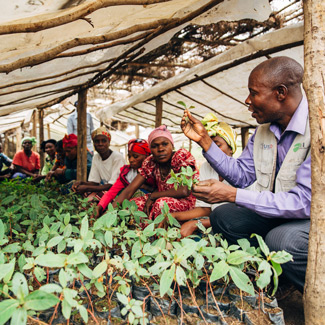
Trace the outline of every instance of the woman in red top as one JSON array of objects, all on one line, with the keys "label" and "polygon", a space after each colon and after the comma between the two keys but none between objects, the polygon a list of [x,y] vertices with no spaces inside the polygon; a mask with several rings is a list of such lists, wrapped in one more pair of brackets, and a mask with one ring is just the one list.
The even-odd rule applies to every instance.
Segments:
[{"label": "woman in red top", "polygon": [[35,137],[26,137],[22,139],[22,144],[23,150],[18,151],[15,155],[13,159],[13,163],[15,168],[15,172],[12,177],[13,178],[21,177],[20,178],[32,177],[33,179],[37,179],[39,175],[40,165],[40,157],[38,153],[32,151],[32,147],[37,143]]},{"label": "woman in red top", "polygon": [[[151,154],[147,141],[142,139],[131,139],[128,144],[128,156],[129,164],[121,167],[119,176],[115,183],[112,186],[104,195],[101,199],[97,207],[97,211],[95,217],[101,216],[104,210],[105,210],[109,203],[113,202],[117,195],[131,183],[138,173],[138,169],[142,166],[142,162]],[[147,188],[153,185],[153,180],[149,179],[147,183]],[[145,188],[142,186],[142,190]]]},{"label": "woman in red top", "polygon": [[122,203],[124,199],[130,199],[137,189],[141,187],[144,182],[150,177],[154,178],[156,190],[152,193],[133,199],[138,206],[139,210],[143,211],[152,219],[156,218],[161,212],[162,207],[167,203],[171,212],[184,211],[194,208],[196,199],[190,192],[186,186],[179,187],[176,191],[172,184],[166,184],[170,176],[171,169],[176,173],[180,172],[181,168],[189,166],[197,172],[194,176],[197,180],[199,175],[195,163],[195,159],[190,152],[184,149],[180,149],[174,153],[174,145],[172,136],[164,124],[151,132],[148,138],[148,140],[152,155],[145,159],[139,171],[139,173],[132,182],[120,195],[115,201],[113,207],[118,203]]}]

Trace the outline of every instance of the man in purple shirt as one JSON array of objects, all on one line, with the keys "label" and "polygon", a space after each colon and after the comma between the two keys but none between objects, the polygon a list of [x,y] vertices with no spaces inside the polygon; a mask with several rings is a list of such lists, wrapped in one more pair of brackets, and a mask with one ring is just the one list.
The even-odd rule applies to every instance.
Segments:
[{"label": "man in purple shirt", "polygon": [[[194,195],[199,199],[210,203],[229,202],[216,208],[209,216],[214,233],[222,233],[231,244],[236,243],[239,238],[247,238],[256,246],[256,238],[250,238],[251,233],[256,233],[264,237],[269,248],[274,251],[285,250],[293,255],[293,261],[283,265],[284,274],[299,290],[303,291],[307,263],[308,243],[310,220],[311,184],[310,135],[309,130],[307,101],[303,97],[301,89],[303,69],[299,63],[289,57],[276,57],[260,63],[250,74],[248,84],[249,94],[245,102],[253,117],[261,124],[249,141],[241,156],[237,159],[225,155],[211,140],[202,124],[186,110],[181,125],[185,135],[199,144],[203,149],[203,154],[213,168],[233,186],[228,186],[216,180],[203,181],[193,188]],[[243,189],[254,183],[258,190],[253,192]]]}]

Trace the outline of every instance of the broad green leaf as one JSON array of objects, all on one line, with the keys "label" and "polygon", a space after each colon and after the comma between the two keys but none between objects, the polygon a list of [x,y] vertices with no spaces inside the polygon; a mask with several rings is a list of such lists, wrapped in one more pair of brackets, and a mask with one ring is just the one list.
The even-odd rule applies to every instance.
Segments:
[{"label": "broad green leaf", "polygon": [[76,241],[75,239],[74,248],[74,252],[77,253],[81,250],[84,244],[84,243],[81,239],[77,239]]},{"label": "broad green leaf", "polygon": [[46,254],[43,254],[38,256],[35,260],[35,264],[37,264],[46,267],[59,268],[64,267],[66,258],[67,258],[67,255],[63,254],[57,254],[50,253]]},{"label": "broad green leaf", "polygon": [[67,287],[68,280],[67,279],[67,275],[64,269],[61,269],[59,273],[59,281],[60,283],[63,288]]},{"label": "broad green leaf", "polygon": [[88,322],[88,314],[87,310],[84,306],[80,305],[77,307],[82,318],[87,325]]},{"label": "broad green leaf", "polygon": [[201,254],[197,254],[195,258],[195,263],[196,269],[200,270],[202,269],[205,262],[205,261],[202,255]]},{"label": "broad green leaf", "polygon": [[84,263],[88,263],[88,258],[84,253],[80,252],[76,253],[73,253],[69,255],[68,254],[67,262],[68,264],[73,265]]},{"label": "broad green leaf", "polygon": [[16,253],[20,251],[21,249],[21,247],[19,243],[13,243],[11,244],[10,244],[6,246],[2,249],[2,252],[9,253]]},{"label": "broad green leaf", "polygon": [[18,325],[23,325],[27,323],[27,310],[24,308],[18,308],[14,313],[12,316],[11,320],[10,325],[15,325],[20,324]]},{"label": "broad green leaf", "polygon": [[2,325],[6,323],[17,309],[19,305],[19,303],[17,300],[13,299],[8,299],[0,302],[0,325]]},{"label": "broad green leaf", "polygon": [[9,262],[11,263],[4,264],[0,264],[0,280],[1,280],[7,276],[8,280],[3,282],[8,282],[10,279],[14,271],[15,265],[15,263]]},{"label": "broad green leaf", "polygon": [[279,276],[282,274],[282,268],[280,264],[276,263],[275,262],[271,260],[271,264],[272,264],[274,271],[275,269],[275,273],[278,277]]},{"label": "broad green leaf", "polygon": [[24,305],[26,309],[30,309],[38,311],[45,310],[57,304],[57,303],[61,301],[54,295],[45,291],[37,290],[29,294],[26,299]]},{"label": "broad green leaf", "polygon": [[59,253],[63,252],[66,248],[67,244],[65,240],[63,240],[58,244],[57,249],[58,253]]},{"label": "broad green leaf", "polygon": [[66,288],[63,289],[64,300],[68,302],[68,304],[72,307],[76,307],[78,305],[76,300],[73,299],[77,296],[77,291],[72,289]]},{"label": "broad green leaf", "polygon": [[229,272],[232,279],[235,284],[239,289],[244,291],[248,293],[253,296],[254,294],[254,289],[253,285],[250,280],[249,277],[238,268],[236,267],[230,266],[230,268]]},{"label": "broad green leaf", "polygon": [[62,302],[62,313],[65,318],[65,319],[69,319],[71,315],[71,310],[72,308],[66,300],[64,299]]},{"label": "broad green leaf", "polygon": [[94,278],[99,278],[107,269],[107,263],[105,260],[103,261],[95,267],[92,273]]},{"label": "broad green leaf", "polygon": [[265,242],[261,236],[256,234],[252,234],[251,237],[254,237],[255,236],[259,244],[259,246],[261,250],[267,258],[268,255],[269,257],[270,252],[268,247]]},{"label": "broad green leaf", "polygon": [[247,253],[248,252],[238,250],[229,254],[227,258],[227,262],[230,264],[234,265],[238,265],[243,263],[252,259],[252,256]]},{"label": "broad green leaf", "polygon": [[219,261],[221,262],[215,263],[213,264],[214,268],[211,274],[210,278],[210,282],[216,281],[217,280],[223,277],[228,273],[229,269],[230,269],[228,264],[223,260]]},{"label": "broad green leaf", "polygon": [[12,195],[8,196],[1,201],[1,205],[7,205],[16,199],[16,196]]},{"label": "broad green leaf", "polygon": [[66,225],[66,226],[64,230],[63,235],[66,239],[67,238],[70,237],[72,232],[72,226],[73,225],[70,224]]},{"label": "broad green leaf", "polygon": [[62,291],[62,287],[60,285],[52,283],[48,284],[47,284],[40,287],[39,290],[42,291],[49,293],[61,293]]},{"label": "broad green leaf", "polygon": [[38,281],[41,282],[46,278],[46,273],[44,269],[40,267],[35,267],[34,269],[34,273]]},{"label": "broad green leaf", "polygon": [[249,243],[248,239],[244,238],[237,240],[238,244],[239,244],[243,251],[248,251],[246,250],[250,248],[250,241]]},{"label": "broad green leaf", "polygon": [[117,297],[122,304],[126,306],[127,304],[128,306],[128,298],[124,295],[120,293],[116,292],[118,293],[116,293]]},{"label": "broad green leaf", "polygon": [[267,261],[262,261],[259,266],[258,270],[260,273],[259,272],[259,277],[256,282],[256,284],[260,289],[264,289],[266,286],[270,284],[272,275],[272,272],[270,264],[267,263]]},{"label": "broad green leaf", "polygon": [[293,260],[293,256],[289,253],[283,250],[275,253],[273,251],[271,254],[271,260],[275,262],[275,263],[282,264]]},{"label": "broad green leaf", "polygon": [[57,245],[61,242],[64,237],[62,236],[56,236],[49,240],[48,244],[47,242],[47,247],[50,248],[51,248]]},{"label": "broad green leaf", "polygon": [[29,292],[28,285],[26,279],[22,273],[16,272],[13,277],[12,282],[12,291],[18,299],[23,299],[27,296]]},{"label": "broad green leaf", "polygon": [[70,215],[68,212],[64,217],[64,224],[67,226],[69,226],[70,219]]},{"label": "broad green leaf", "polygon": [[90,279],[93,277],[93,274],[91,269],[85,264],[78,264],[78,268],[81,273],[86,277]]},{"label": "broad green leaf", "polygon": [[112,232],[110,231],[106,231],[105,234],[105,241],[107,246],[111,248],[112,248],[113,244],[113,239]]},{"label": "broad green leaf", "polygon": [[186,284],[186,274],[182,267],[181,266],[177,266],[176,271],[176,283],[177,281],[178,285],[185,286]]},{"label": "broad green leaf", "polygon": [[4,230],[5,232],[4,225],[1,219],[0,220],[0,240],[2,240],[4,236]]},{"label": "broad green leaf", "polygon": [[175,273],[175,264],[173,264],[170,269],[165,270],[162,275],[160,281],[160,295],[162,298],[169,289],[173,281]]},{"label": "broad green leaf", "polygon": [[84,217],[81,223],[81,224],[80,234],[81,238],[87,237],[86,236],[88,232],[88,217]]},{"label": "broad green leaf", "polygon": [[31,198],[31,204],[34,209],[37,209],[42,206],[42,204],[40,200],[38,195],[37,194],[33,194]]},{"label": "broad green leaf", "polygon": [[186,105],[183,101],[178,101],[177,104],[181,105],[186,109],[187,106]]}]

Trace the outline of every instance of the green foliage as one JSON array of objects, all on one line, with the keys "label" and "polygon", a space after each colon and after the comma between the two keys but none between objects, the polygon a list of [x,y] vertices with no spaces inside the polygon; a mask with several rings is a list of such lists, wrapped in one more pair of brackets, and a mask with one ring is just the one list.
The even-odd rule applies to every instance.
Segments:
[{"label": "green foliage", "polygon": [[[92,209],[85,200],[72,195],[61,196],[53,185],[34,185],[30,183],[2,182],[0,186],[0,317],[0,325],[11,319],[11,323],[26,324],[28,317],[58,304],[66,320],[78,312],[86,323],[89,317],[87,309],[83,305],[85,299],[91,293],[109,302],[115,294],[123,305],[122,314],[127,316],[130,324],[148,323],[147,315],[143,313],[143,303],[130,297],[132,282],[146,286],[151,282],[155,283],[155,292],[173,297],[180,286],[198,286],[201,280],[231,282],[235,284],[239,289],[252,295],[257,291],[266,291],[272,281],[275,292],[279,276],[282,272],[281,265],[292,259],[291,255],[285,252],[271,252],[261,237],[255,234],[260,247],[251,247],[247,239],[238,240],[238,245],[230,245],[219,235],[212,235],[211,230],[200,225],[201,237],[181,238],[179,222],[170,214],[168,205],[165,203],[159,216],[151,222],[144,213],[139,211],[135,203],[125,200],[119,208],[115,209],[110,205],[106,213],[94,221],[92,215]],[[172,174],[171,181],[177,186],[192,187],[195,172],[189,167],[176,174]],[[251,279],[246,275],[246,271],[254,269],[256,275],[255,279]],[[164,220],[166,228],[156,228]]]},{"label": "green foliage", "polygon": [[177,173],[175,173],[172,169],[171,172],[171,176],[167,181],[168,184],[174,184],[175,191],[176,190],[181,186],[185,186],[190,190],[191,190],[193,185],[199,182],[198,181],[198,180],[194,178],[194,175],[198,172],[194,170],[189,166],[185,167],[181,167],[181,172]]}]

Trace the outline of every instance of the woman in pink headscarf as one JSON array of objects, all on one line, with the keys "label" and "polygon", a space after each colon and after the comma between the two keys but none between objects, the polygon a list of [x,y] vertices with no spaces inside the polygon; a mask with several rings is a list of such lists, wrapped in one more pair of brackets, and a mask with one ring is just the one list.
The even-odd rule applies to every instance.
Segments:
[{"label": "woman in pink headscarf", "polygon": [[149,145],[152,155],[145,159],[139,171],[139,173],[129,186],[121,193],[114,203],[115,207],[118,203],[122,203],[124,199],[130,199],[137,189],[151,176],[154,180],[156,189],[153,193],[145,195],[141,197],[133,199],[137,205],[140,211],[143,211],[152,219],[156,218],[161,212],[162,207],[167,203],[171,212],[184,211],[194,208],[196,198],[191,194],[186,186],[181,187],[175,190],[173,185],[166,182],[171,176],[171,169],[176,173],[181,172],[181,167],[185,167],[189,166],[196,171],[195,178],[198,179],[198,171],[195,162],[195,158],[186,149],[180,149],[175,152],[173,139],[171,134],[164,124],[151,132],[148,138]]},{"label": "woman in pink headscarf", "polygon": [[[121,167],[119,176],[113,185],[104,195],[101,199],[97,206],[96,210],[95,217],[98,217],[102,215],[104,210],[106,209],[109,203],[113,202],[113,201],[121,191],[125,189],[134,179],[138,175],[138,170],[142,165],[143,161],[151,154],[147,140],[139,139],[133,139],[128,142],[128,156],[129,164],[125,165]],[[152,187],[154,183],[152,178],[149,178],[144,185],[142,185],[140,193],[134,194],[133,197],[137,194],[137,196],[143,195],[148,192],[149,186],[152,192]],[[143,189],[146,188],[147,190]]]}]

